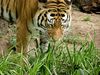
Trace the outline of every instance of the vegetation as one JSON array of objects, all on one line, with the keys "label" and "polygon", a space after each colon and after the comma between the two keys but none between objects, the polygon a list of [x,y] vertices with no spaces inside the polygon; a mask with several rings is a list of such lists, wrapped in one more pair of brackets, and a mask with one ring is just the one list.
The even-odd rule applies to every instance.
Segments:
[{"label": "vegetation", "polygon": [[89,16],[85,16],[87,17],[84,17],[83,21],[91,21],[91,17]]},{"label": "vegetation", "polygon": [[44,53],[41,53],[39,49],[37,49],[37,54],[36,52],[35,58],[31,57],[32,56],[26,57],[21,53],[14,53],[11,51],[8,55],[1,58],[0,59],[0,75],[99,75],[100,73],[100,59],[98,55],[97,54],[97,48],[96,48],[93,40],[89,42],[87,40],[83,41],[81,41],[81,44],[77,45],[76,38],[74,40],[74,37],[71,45],[70,45],[67,43],[69,39],[64,40],[60,43],[54,43],[53,47],[51,43],[48,48],[48,52]]}]

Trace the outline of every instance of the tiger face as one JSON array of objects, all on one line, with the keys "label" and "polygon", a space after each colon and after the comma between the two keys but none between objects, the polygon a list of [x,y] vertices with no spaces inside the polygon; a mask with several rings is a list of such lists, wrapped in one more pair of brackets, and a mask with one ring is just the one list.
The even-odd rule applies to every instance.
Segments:
[{"label": "tiger face", "polygon": [[43,36],[49,39],[53,39],[55,41],[62,39],[66,34],[67,33],[70,26],[71,20],[71,7],[70,9],[71,5],[69,5],[64,2],[57,2],[53,1],[55,2],[51,1],[53,2],[48,2],[41,8],[40,8],[36,14],[34,21],[36,26],[37,25],[43,29],[44,31],[43,33],[42,31],[42,36]]},{"label": "tiger face", "polygon": [[70,26],[69,22],[70,24],[70,14],[68,14],[68,12],[62,9],[56,8],[58,9],[51,9],[51,11],[47,13],[47,19],[46,23],[48,35],[50,37],[54,40],[58,40],[62,38],[67,32]]}]

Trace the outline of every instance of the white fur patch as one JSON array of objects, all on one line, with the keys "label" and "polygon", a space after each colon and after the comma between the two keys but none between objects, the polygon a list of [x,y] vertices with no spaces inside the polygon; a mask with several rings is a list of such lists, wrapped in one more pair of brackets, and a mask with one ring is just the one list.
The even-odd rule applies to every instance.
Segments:
[{"label": "white fur patch", "polygon": [[13,12],[11,13],[12,19],[15,23],[16,19],[15,13],[13,13]]},{"label": "white fur patch", "polygon": [[1,15],[1,6],[0,8],[0,17]]},{"label": "white fur patch", "polygon": [[48,24],[54,24],[54,19],[53,18],[55,17],[50,16],[50,13],[47,14],[48,21],[49,19]]},{"label": "white fur patch", "polygon": [[71,0],[67,0],[70,2],[71,2]]},{"label": "white fur patch", "polygon": [[9,12],[6,12],[6,8],[4,6],[4,10],[3,15],[5,19],[9,21]]}]

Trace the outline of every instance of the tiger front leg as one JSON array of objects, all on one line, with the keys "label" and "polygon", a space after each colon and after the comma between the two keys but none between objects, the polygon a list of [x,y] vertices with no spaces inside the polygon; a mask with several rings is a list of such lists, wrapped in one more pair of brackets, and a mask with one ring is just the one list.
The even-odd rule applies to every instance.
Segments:
[{"label": "tiger front leg", "polygon": [[44,36],[47,34],[42,35],[44,34],[40,35],[40,47],[41,53],[45,53],[48,52],[49,48],[48,50],[49,45],[49,41],[47,36]]},{"label": "tiger front leg", "polygon": [[17,39],[16,37],[17,41],[16,45],[17,43],[16,47],[16,51],[22,53],[26,54],[28,51],[28,47],[29,37],[29,33],[27,29],[27,26],[26,25],[19,22],[17,24],[17,37],[16,35]]}]

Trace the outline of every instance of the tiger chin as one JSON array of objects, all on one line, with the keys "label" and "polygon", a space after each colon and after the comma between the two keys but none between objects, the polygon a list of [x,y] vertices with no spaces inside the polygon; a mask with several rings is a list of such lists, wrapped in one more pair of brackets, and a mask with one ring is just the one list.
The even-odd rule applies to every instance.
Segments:
[{"label": "tiger chin", "polygon": [[16,39],[17,39],[16,51],[18,52],[22,52],[26,54],[29,50],[28,47],[30,40],[30,39],[33,35],[33,38],[35,34],[38,35],[38,40],[36,39],[34,40],[37,48],[38,46],[36,45],[40,45],[40,50],[41,48],[42,52],[45,52],[44,49],[46,50],[48,47],[49,42],[52,38],[53,41],[57,41],[65,36],[69,29],[71,22],[71,1],[69,0],[45,0],[45,2],[42,0],[0,0],[0,16],[4,19],[10,22],[12,22],[16,23],[17,29],[16,35],[17,35]]}]

